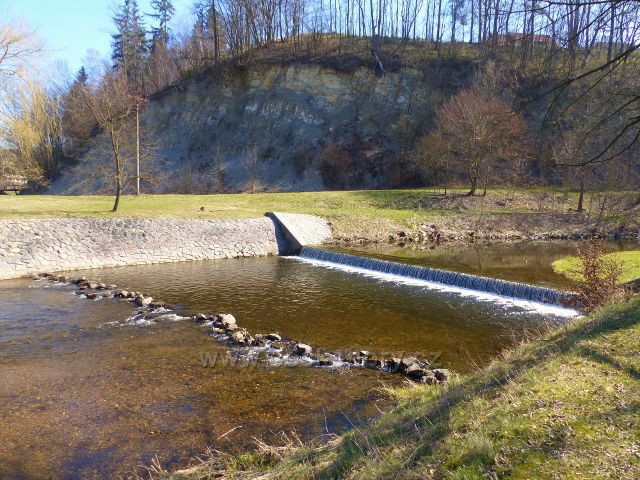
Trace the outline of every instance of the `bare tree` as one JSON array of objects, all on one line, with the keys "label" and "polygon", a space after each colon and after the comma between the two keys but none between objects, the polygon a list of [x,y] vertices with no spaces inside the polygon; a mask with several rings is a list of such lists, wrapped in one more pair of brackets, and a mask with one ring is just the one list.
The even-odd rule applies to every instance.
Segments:
[{"label": "bare tree", "polygon": [[467,177],[471,187],[467,195],[474,195],[479,185],[483,185],[485,194],[490,173],[495,178],[506,178],[504,173],[514,169],[525,158],[529,155],[529,142],[526,125],[521,115],[515,112],[500,98],[483,92],[476,88],[471,88],[456,95],[444,106],[437,113],[438,130],[447,146],[447,153],[450,157],[452,166]]},{"label": "bare tree", "polygon": [[112,211],[116,213],[118,209],[123,185],[123,170],[125,159],[125,148],[128,125],[132,115],[135,111],[138,103],[138,98],[130,93],[125,75],[114,71],[108,71],[97,88],[87,87],[84,92],[86,103],[93,116],[95,122],[108,137],[111,149],[113,164],[113,176],[115,183],[115,201]]},{"label": "bare tree", "polygon": [[32,65],[33,60],[42,52],[42,47],[38,38],[23,25],[15,21],[0,24],[0,87],[1,89],[8,80],[14,77],[25,77],[27,71]]}]

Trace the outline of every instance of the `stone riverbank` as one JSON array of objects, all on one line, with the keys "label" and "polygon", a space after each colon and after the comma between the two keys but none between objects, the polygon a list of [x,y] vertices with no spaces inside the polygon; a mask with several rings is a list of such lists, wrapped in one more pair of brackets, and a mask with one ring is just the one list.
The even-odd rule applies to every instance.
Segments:
[{"label": "stone riverbank", "polygon": [[[88,218],[66,219],[60,218],[48,219],[0,220],[0,279],[16,278],[44,272],[63,271],[102,267],[260,256],[293,253],[289,235],[275,218],[266,217],[226,220],[138,219],[96,219]],[[321,243],[330,236],[330,231],[325,221],[317,216],[288,214],[287,219],[295,224],[299,230],[315,232],[310,239],[315,243]]]}]

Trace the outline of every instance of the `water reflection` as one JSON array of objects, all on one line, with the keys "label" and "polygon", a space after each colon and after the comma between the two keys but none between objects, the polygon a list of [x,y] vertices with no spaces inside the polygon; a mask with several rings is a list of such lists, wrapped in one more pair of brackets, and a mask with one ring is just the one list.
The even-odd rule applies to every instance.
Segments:
[{"label": "water reflection", "polygon": [[[255,436],[276,442],[279,432],[296,429],[306,438],[339,431],[374,414],[377,389],[384,383],[399,384],[400,377],[362,369],[336,371],[304,367],[280,368],[265,364],[258,368],[202,367],[202,351],[226,355],[229,349],[213,340],[195,322],[166,320],[143,327],[121,324],[135,312],[131,305],[114,299],[80,300],[69,286],[22,280],[0,282],[0,427],[4,441],[0,443],[0,478],[113,478],[158,456],[163,465],[182,465],[209,446],[226,451],[244,448]],[[426,356],[439,352],[443,364],[461,372],[488,361],[498,351],[544,323],[541,316],[413,286],[395,286],[339,271],[322,269],[287,258],[258,258],[118,268],[81,273],[129,289],[143,290],[155,297],[178,306],[178,313],[232,311],[240,325],[255,333],[275,332],[329,350],[367,350],[397,354],[414,351]]]}]

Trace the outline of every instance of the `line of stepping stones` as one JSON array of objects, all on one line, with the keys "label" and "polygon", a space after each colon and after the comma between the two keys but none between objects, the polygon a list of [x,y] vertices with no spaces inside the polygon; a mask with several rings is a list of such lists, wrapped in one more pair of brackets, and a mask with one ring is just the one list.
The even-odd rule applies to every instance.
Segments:
[{"label": "line of stepping stones", "polygon": [[[269,347],[293,356],[312,360],[311,366],[322,367],[330,367],[341,362],[355,366],[392,373],[399,373],[416,382],[432,385],[449,381],[450,374],[448,370],[439,368],[431,369],[428,361],[413,357],[380,359],[373,356],[367,351],[354,352],[345,358],[335,353],[314,354],[313,347],[307,344],[283,339],[278,333],[260,334],[251,335],[246,329],[239,327],[234,315],[221,313],[213,315],[199,313],[190,318],[200,324],[211,326],[211,332],[218,340],[227,340],[231,344],[240,347]],[[166,313],[166,304],[142,292],[119,289],[117,285],[109,285],[99,282],[91,281],[85,277],[77,278],[68,278],[62,275],[46,274],[34,275],[34,279],[44,279],[77,286],[76,294],[93,300],[101,298],[120,298],[146,310],[139,310],[138,315],[143,318],[152,320],[159,312]]]}]

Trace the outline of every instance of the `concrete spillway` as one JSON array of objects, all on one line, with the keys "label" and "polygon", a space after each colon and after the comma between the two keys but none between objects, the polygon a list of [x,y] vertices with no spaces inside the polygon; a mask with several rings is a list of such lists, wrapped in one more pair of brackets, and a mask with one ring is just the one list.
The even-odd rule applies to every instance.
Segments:
[{"label": "concrete spillway", "polygon": [[489,293],[506,297],[540,303],[561,306],[566,305],[566,301],[574,294],[570,292],[515,282],[444,270],[424,267],[335,252],[312,247],[303,247],[300,252],[300,257],[305,259],[326,262],[388,274],[432,282],[440,284]]}]

